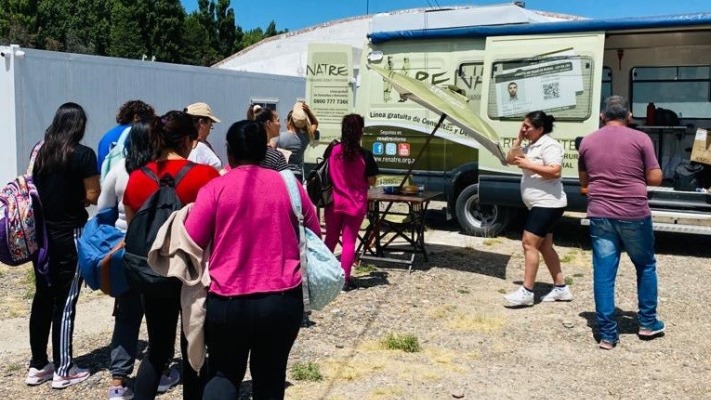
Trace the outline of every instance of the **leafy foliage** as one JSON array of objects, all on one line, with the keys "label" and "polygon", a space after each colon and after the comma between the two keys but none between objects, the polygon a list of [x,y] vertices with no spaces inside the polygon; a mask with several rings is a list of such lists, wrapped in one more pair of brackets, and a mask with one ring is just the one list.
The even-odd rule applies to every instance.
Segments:
[{"label": "leafy foliage", "polygon": [[298,381],[319,381],[323,380],[323,376],[318,365],[312,362],[296,362],[292,367],[291,371],[293,378]]},{"label": "leafy foliage", "polygon": [[286,30],[278,31],[274,20],[264,29],[258,28],[247,31],[236,25],[237,18],[229,0],[198,0],[198,9],[188,15],[179,0],[0,0],[0,44],[18,44],[24,47],[138,59],[145,58],[165,62],[199,65],[210,65],[268,37],[286,32]]},{"label": "leafy foliage", "polygon": [[390,333],[381,339],[381,343],[384,348],[388,350],[400,350],[404,352],[410,353],[419,352],[421,349],[418,338],[411,334],[404,334]]}]

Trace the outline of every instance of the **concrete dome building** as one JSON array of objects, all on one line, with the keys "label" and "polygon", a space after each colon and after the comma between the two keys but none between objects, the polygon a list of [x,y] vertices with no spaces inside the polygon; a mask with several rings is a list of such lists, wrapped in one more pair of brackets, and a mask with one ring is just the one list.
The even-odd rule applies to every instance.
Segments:
[{"label": "concrete dome building", "polygon": [[[225,69],[301,77],[305,77],[308,48],[309,43],[350,45],[353,49],[353,60],[357,65],[363,46],[368,40],[368,34],[372,32],[394,32],[426,26],[430,28],[460,26],[539,23],[582,19],[575,16],[528,10],[517,4],[502,4],[504,5],[453,7],[434,9],[411,9],[378,14],[360,16],[332,21],[272,37],[255,44],[217,63],[212,67]],[[446,11],[458,9],[456,20]]]}]

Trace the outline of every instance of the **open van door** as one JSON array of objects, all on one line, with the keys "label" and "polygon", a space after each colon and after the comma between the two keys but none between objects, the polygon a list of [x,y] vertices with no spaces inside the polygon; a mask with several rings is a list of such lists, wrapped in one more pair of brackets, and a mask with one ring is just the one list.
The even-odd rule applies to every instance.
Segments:
[{"label": "open van door", "polygon": [[[566,192],[576,201],[575,197],[579,197],[577,182],[577,152],[574,139],[598,129],[603,63],[605,32],[587,33],[557,33],[541,35],[495,36],[487,38],[484,62],[484,82],[482,90],[481,116],[499,134],[504,152],[510,148],[518,133],[525,115],[531,111],[542,110],[556,118],[552,136],[564,146],[563,176],[568,185]],[[483,151],[480,155],[480,173],[479,200],[480,204],[521,205],[518,187],[521,172],[513,166],[502,166],[497,157]],[[508,187],[509,199],[502,199],[502,191]],[[497,177],[490,180],[487,175]]]}]

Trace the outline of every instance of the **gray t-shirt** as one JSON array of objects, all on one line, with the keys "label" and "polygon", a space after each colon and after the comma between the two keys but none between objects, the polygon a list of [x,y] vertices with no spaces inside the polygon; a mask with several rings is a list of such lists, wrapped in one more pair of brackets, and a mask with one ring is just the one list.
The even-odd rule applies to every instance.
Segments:
[{"label": "gray t-shirt", "polygon": [[290,168],[296,175],[303,175],[304,153],[309,141],[308,134],[302,131],[295,133],[286,131],[281,133],[277,138],[277,147],[290,151],[292,152],[287,162]]}]

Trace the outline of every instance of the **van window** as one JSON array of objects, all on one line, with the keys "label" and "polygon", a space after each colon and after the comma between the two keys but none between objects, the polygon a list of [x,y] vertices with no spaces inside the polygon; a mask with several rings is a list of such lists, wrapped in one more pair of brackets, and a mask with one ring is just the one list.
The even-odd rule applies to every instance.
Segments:
[{"label": "van window", "polygon": [[612,71],[610,67],[603,67],[602,75],[601,96],[601,102],[612,95]]},{"label": "van window", "polygon": [[492,66],[492,79],[489,88],[487,109],[489,117],[493,119],[520,119],[529,112],[539,110],[554,114],[557,120],[577,121],[589,119],[591,112],[593,60],[587,56],[568,55],[559,57],[547,57],[531,59],[496,61]]},{"label": "van window", "polygon": [[646,114],[646,107],[648,103],[653,102],[657,108],[663,108],[673,110],[681,118],[694,118],[698,119],[711,118],[711,66],[668,66],[666,67],[636,67],[631,70],[631,77],[632,85],[631,89],[632,111],[635,117],[644,118]]},{"label": "van window", "polygon": [[455,86],[463,92],[461,93],[468,98],[473,109],[479,111],[481,102],[483,77],[483,62],[472,62],[470,63],[463,63],[458,67],[455,79]]}]

